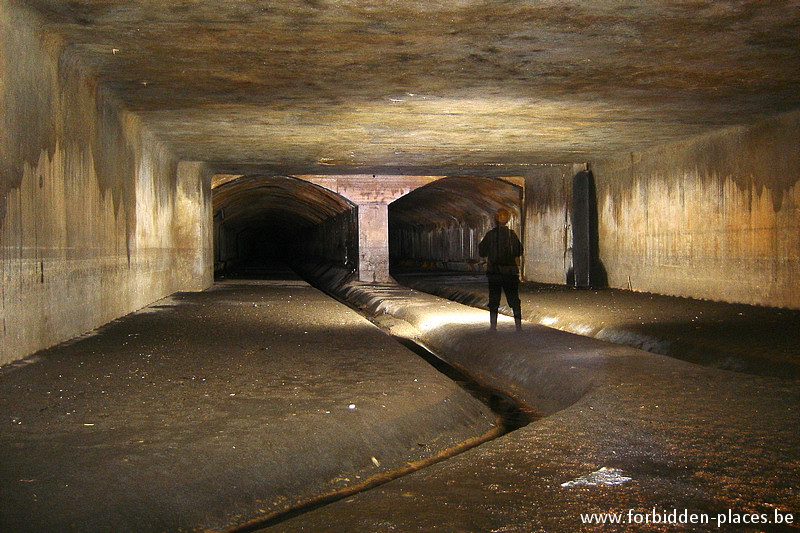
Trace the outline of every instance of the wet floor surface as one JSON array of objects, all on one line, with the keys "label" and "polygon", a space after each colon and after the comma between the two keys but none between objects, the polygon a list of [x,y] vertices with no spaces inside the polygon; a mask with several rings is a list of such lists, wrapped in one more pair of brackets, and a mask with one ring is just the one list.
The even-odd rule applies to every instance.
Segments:
[{"label": "wet floor surface", "polygon": [[[420,345],[475,382],[541,418],[493,440],[480,439],[498,431],[496,415],[420,357],[374,327],[361,316],[298,280],[229,280],[204,293],[179,294],[67,344],[42,352],[27,362],[0,368],[0,531],[307,531],[311,532],[766,531],[799,531],[800,513],[800,385],[796,380],[725,371],[528,323],[516,334],[511,318],[501,317],[498,333],[489,333],[487,312],[397,285],[346,284],[334,294],[409,346]],[[709,521],[705,524],[663,524],[673,511]],[[590,519],[619,519],[621,525],[585,524],[587,513],[619,513]],[[319,507],[319,495],[337,496]],[[409,462],[421,468],[409,473]]]},{"label": "wet floor surface", "polygon": [[110,324],[97,331],[0,370],[0,531],[155,531],[226,530],[247,524],[255,525],[286,510],[377,482],[485,439],[498,431],[497,416],[450,380],[356,313],[299,280],[239,281],[220,283],[207,292],[178,294]]},{"label": "wet floor surface", "polygon": [[[498,334],[488,333],[486,312],[399,287],[350,284],[339,293],[402,335],[414,338],[458,368],[468,368],[476,380],[490,383],[509,392],[525,404],[547,415],[527,426],[424,470],[286,521],[264,531],[446,531],[451,532],[632,531],[797,531],[800,520],[800,387],[795,381],[713,369],[628,347],[526,323],[522,334],[515,333],[511,319],[501,320]],[[589,524],[588,520],[619,520],[619,525]]]},{"label": "wet floor surface", "polygon": [[[566,286],[523,282],[520,286],[523,316],[527,321],[638,348],[717,368],[762,375],[800,379],[800,310],[795,310],[725,303],[674,297],[616,289],[574,289]],[[465,304],[484,308],[488,307],[488,291],[485,274],[402,270],[394,273],[397,280],[405,285]],[[504,306],[500,311],[510,314],[511,310]]]}]

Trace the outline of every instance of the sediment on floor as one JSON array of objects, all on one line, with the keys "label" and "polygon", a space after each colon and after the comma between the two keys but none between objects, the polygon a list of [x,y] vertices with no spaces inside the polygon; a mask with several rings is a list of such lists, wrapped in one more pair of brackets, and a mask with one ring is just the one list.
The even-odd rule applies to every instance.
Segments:
[{"label": "sediment on floor", "polygon": [[[800,380],[800,310],[765,307],[676,297],[609,288],[575,289],[567,286],[527,282],[520,285],[523,317],[526,321],[716,368],[753,374]],[[484,274],[444,271],[398,269],[394,274],[399,284],[480,309],[488,309],[488,291]],[[500,312],[510,315],[512,311],[502,304]]]},{"label": "sediment on floor", "polygon": [[502,431],[495,413],[361,316],[298,279],[223,283],[204,293],[180,293],[112,323],[87,336],[37,354],[30,364],[6,369],[0,375],[0,408],[10,417],[0,427],[0,487],[3,503],[0,531],[132,531],[225,530],[259,522],[292,509],[374,485],[479,443]]},{"label": "sediment on floor", "polygon": [[[501,317],[497,334],[489,332],[487,312],[396,285],[364,284],[350,281],[339,287],[340,296],[385,323],[398,336],[411,337],[452,364],[512,395],[546,416],[528,425],[440,463],[299,516],[263,531],[299,532],[450,531],[608,531],[608,525],[582,521],[590,513],[630,513],[640,520],[646,511],[678,509],[700,517],[759,515],[783,518],[800,513],[799,479],[800,388],[794,381],[714,369],[629,347],[527,323],[518,334],[510,317]],[[763,531],[789,531],[785,523],[765,524]],[[720,531],[718,524],[707,522],[696,531]]]}]

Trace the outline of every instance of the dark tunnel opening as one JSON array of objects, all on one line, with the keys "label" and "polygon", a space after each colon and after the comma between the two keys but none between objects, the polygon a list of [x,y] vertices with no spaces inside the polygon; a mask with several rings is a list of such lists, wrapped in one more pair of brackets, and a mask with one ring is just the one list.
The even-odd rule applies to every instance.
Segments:
[{"label": "dark tunnel opening", "polygon": [[522,240],[523,193],[522,187],[502,178],[447,177],[415,190],[389,205],[389,245],[390,267],[393,274],[410,270],[423,270],[480,272],[485,271],[485,260],[478,255],[478,244],[483,237],[494,225],[494,215],[501,208],[511,212],[510,226]]},{"label": "dark tunnel opening", "polygon": [[[358,270],[358,220],[357,205],[327,189],[297,178],[282,176],[248,175],[224,182],[213,188],[212,200],[214,216],[214,268],[216,277],[261,277],[288,267],[306,277],[321,269],[338,271],[341,280]],[[388,210],[389,258],[391,271],[405,271],[410,269],[483,272],[486,262],[478,255],[478,242],[494,225],[494,215],[501,207],[511,213],[510,227],[522,238],[522,187],[511,180],[496,178],[448,177],[417,189],[390,204]]]},{"label": "dark tunnel opening", "polygon": [[213,188],[212,202],[214,215],[214,268],[216,277],[268,277],[287,273],[287,267],[297,272],[318,264],[352,273],[357,268],[357,214],[355,205],[344,198],[324,188],[293,177],[252,175],[237,178]]}]

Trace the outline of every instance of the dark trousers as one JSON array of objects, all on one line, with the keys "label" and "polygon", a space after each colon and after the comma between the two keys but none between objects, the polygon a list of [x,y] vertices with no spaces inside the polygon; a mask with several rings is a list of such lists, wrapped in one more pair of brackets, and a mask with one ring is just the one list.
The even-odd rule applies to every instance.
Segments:
[{"label": "dark trousers", "polygon": [[501,291],[505,293],[506,299],[509,306],[513,312],[517,329],[521,329],[521,303],[518,292],[519,280],[517,275],[488,274],[490,322],[491,328],[496,330],[498,313],[501,296]]}]

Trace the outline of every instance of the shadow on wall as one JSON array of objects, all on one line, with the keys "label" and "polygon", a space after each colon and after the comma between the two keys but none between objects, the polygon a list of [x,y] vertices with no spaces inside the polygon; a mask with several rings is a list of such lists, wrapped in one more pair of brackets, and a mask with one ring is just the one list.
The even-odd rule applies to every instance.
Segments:
[{"label": "shadow on wall", "polygon": [[586,170],[577,173],[573,178],[571,223],[572,229],[572,267],[568,270],[566,284],[578,288],[600,288],[608,286],[608,279],[606,270],[599,258],[599,244],[597,198],[594,176],[590,170]]}]

